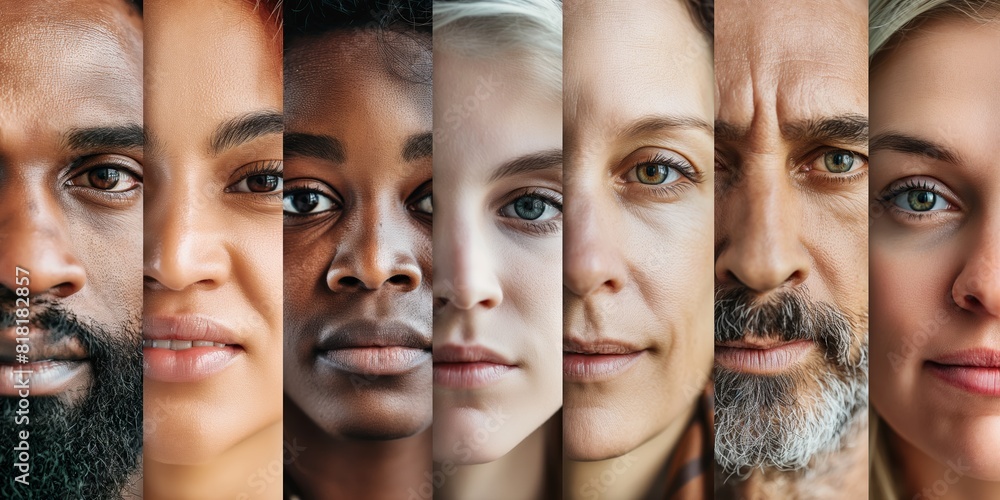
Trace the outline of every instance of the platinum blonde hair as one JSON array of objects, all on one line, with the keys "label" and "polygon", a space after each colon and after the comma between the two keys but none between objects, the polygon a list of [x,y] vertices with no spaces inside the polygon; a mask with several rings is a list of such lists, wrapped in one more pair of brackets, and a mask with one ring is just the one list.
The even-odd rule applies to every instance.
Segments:
[{"label": "platinum blonde hair", "polygon": [[464,56],[480,58],[498,58],[512,54],[525,58],[528,63],[533,64],[534,73],[541,82],[561,95],[562,87],[562,3],[557,0],[476,0],[468,1],[447,0],[433,2],[433,29],[436,47],[441,44]]}]

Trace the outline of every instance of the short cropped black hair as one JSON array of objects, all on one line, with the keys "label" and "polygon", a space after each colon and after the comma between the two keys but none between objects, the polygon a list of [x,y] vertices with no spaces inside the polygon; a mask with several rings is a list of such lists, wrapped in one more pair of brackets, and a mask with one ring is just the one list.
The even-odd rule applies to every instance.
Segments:
[{"label": "short cropped black hair", "polygon": [[360,29],[411,31],[430,34],[432,25],[432,0],[287,0],[284,10],[286,37],[315,35],[332,31]]},{"label": "short cropped black hair", "polygon": [[687,3],[695,20],[697,21],[696,25],[706,33],[710,41],[714,38],[714,0],[687,0]]}]

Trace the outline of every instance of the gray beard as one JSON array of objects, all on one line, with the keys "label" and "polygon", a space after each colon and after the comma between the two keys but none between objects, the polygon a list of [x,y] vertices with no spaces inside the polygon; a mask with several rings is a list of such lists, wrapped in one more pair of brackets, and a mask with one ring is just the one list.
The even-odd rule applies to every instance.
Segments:
[{"label": "gray beard", "polygon": [[743,476],[755,469],[802,470],[815,458],[840,451],[851,434],[852,423],[864,418],[867,411],[868,391],[868,348],[865,340],[860,347],[859,360],[831,366],[834,370],[810,370],[792,375],[768,376],[750,375],[717,368],[715,375],[716,399],[715,416],[716,420],[715,461],[725,474]]}]

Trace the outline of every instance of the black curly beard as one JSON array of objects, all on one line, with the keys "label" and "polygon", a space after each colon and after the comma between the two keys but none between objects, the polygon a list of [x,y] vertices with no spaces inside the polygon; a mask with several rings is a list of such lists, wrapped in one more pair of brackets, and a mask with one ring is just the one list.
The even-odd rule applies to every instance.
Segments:
[{"label": "black curly beard", "polygon": [[[80,321],[75,315],[49,303],[33,319],[33,325],[48,332],[53,341],[68,335],[77,337],[85,348],[91,363],[93,381],[84,398],[71,406],[54,396],[30,397],[30,426],[15,425],[14,420],[19,398],[0,397],[0,447],[3,451],[4,482],[0,487],[0,498],[99,498],[120,498],[129,479],[139,468],[142,446],[142,355],[138,316],[112,333],[107,329]],[[18,434],[21,429],[29,430],[30,472],[28,487],[14,480],[20,473],[14,466],[14,448],[19,444]],[[12,311],[0,311],[0,326],[13,324]]]}]

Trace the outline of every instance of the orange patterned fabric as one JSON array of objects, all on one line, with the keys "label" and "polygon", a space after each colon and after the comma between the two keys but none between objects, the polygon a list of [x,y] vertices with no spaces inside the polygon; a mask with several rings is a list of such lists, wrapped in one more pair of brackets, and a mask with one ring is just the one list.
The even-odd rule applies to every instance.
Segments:
[{"label": "orange patterned fabric", "polygon": [[712,498],[714,462],[714,393],[711,382],[700,398],[697,409],[662,471],[658,475],[654,484],[644,499],[648,500],[703,500]]}]

